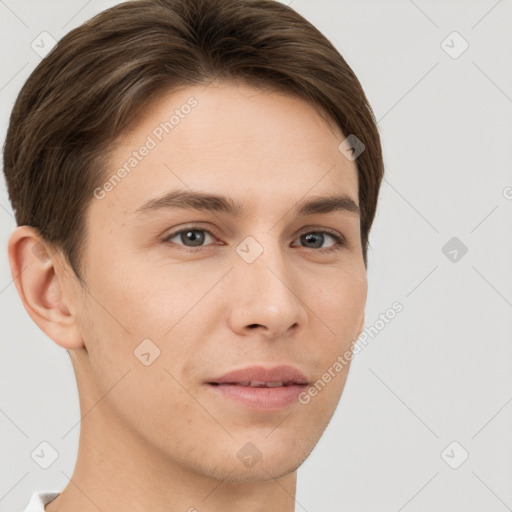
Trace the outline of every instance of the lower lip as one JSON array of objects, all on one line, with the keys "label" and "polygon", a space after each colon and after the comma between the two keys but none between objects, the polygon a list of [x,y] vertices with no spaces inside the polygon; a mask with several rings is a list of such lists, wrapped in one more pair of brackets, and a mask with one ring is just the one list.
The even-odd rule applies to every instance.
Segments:
[{"label": "lower lip", "polygon": [[227,384],[208,384],[208,386],[216,392],[221,394],[225,397],[242,404],[253,409],[265,411],[275,411],[288,406],[298,401],[298,396],[306,387],[306,385],[294,385],[274,387],[255,387]]}]

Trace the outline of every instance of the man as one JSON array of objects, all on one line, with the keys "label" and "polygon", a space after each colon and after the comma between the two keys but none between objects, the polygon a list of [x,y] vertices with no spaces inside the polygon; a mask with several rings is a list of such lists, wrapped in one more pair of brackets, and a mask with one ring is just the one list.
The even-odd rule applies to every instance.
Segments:
[{"label": "man", "polygon": [[373,114],[357,78],[327,39],[292,9],[272,0],[138,0],[114,6],[65,36],[29,77],[14,106],[4,150],[4,169],[18,226],[9,240],[10,265],[20,298],[34,322],[70,355],[77,380],[81,414],[79,452],[71,481],[61,493],[40,492],[33,495],[28,510],[65,511],[294,511],[298,468],[312,451],[332,417],[342,393],[350,365],[352,347],[364,325],[368,236],[376,209],[383,168],[380,141]]}]

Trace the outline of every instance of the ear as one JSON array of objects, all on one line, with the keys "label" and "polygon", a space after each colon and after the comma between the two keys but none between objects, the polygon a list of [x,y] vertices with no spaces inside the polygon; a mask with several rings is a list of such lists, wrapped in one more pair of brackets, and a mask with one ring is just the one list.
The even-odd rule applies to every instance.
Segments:
[{"label": "ear", "polygon": [[14,283],[25,308],[32,319],[46,335],[60,346],[67,349],[75,349],[84,346],[80,331],[76,322],[74,298],[76,294],[72,293],[73,278],[77,281],[65,267],[60,256],[49,243],[42,239],[37,229],[29,226],[19,226],[11,234],[8,245],[9,262]]}]

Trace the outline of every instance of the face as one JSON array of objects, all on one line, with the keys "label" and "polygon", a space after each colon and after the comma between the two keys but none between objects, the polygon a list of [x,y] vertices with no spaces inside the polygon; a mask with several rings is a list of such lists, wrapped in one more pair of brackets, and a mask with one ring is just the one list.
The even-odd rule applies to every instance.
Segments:
[{"label": "face", "polygon": [[[360,219],[349,200],[358,205],[357,167],[337,149],[344,136],[303,100],[232,83],[214,86],[181,88],[154,101],[134,127],[118,140],[101,188],[96,190],[86,213],[88,232],[84,253],[86,292],[77,293],[76,312],[84,347],[79,384],[80,395],[106,395],[95,412],[135,433],[138,439],[166,459],[197,473],[236,481],[268,479],[268,472],[277,477],[295,471],[310,453],[330,421],[343,390],[349,366],[332,371],[363,329],[367,284],[360,237]],[[214,384],[226,373],[254,366],[271,369],[288,364],[306,377],[309,385],[288,387],[275,382],[276,390]],[[184,194],[221,196],[226,199],[189,197]],[[318,200],[336,196],[340,199],[322,205]],[[320,381],[316,393],[308,393]]]}]

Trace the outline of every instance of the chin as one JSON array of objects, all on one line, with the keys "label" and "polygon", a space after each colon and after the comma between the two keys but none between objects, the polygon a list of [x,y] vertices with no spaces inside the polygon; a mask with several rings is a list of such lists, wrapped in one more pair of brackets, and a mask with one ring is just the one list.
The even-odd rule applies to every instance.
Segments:
[{"label": "chin", "polygon": [[234,456],[235,465],[232,458],[225,469],[232,472],[227,478],[232,481],[266,481],[276,478],[280,478],[296,471],[307,458],[318,441],[310,439],[315,436],[310,435],[307,442],[289,430],[280,432],[278,427],[275,431],[267,430],[264,435],[236,437],[232,442],[231,452]]},{"label": "chin", "polygon": [[252,482],[266,482],[281,478],[295,472],[302,465],[303,460],[292,463],[291,459],[277,461],[273,460],[263,460],[263,458],[252,467],[241,467],[238,465],[224,468],[223,475],[216,474],[217,477],[221,476],[222,480],[235,483]]}]

